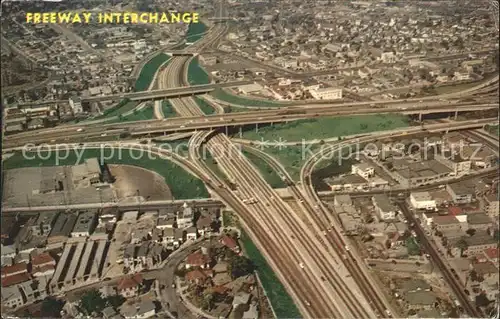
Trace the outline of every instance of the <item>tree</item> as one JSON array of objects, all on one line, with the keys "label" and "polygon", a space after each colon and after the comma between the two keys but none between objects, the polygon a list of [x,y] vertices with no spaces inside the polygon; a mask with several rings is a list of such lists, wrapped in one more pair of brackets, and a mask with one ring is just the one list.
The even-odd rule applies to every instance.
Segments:
[{"label": "tree", "polygon": [[123,296],[119,295],[113,295],[115,296],[110,296],[106,298],[106,303],[110,306],[116,309],[120,307],[126,300]]},{"label": "tree", "polygon": [[247,275],[253,272],[255,268],[254,265],[251,260],[243,256],[234,256],[231,260],[229,267],[229,269],[233,278],[236,278]]},{"label": "tree", "polygon": [[460,249],[460,255],[463,256],[463,252],[468,248],[468,244],[465,238],[466,237],[462,237],[457,241],[456,246],[456,247]]},{"label": "tree", "polygon": [[93,289],[89,291],[83,295],[79,302],[79,306],[78,307],[81,312],[88,316],[92,316],[96,314],[101,312],[106,306],[106,301],[98,290]]},{"label": "tree", "polygon": [[42,317],[55,318],[60,318],[61,316],[60,314],[63,308],[64,304],[65,303],[61,300],[56,299],[53,297],[48,297],[43,300],[41,307],[41,315]]},{"label": "tree", "polygon": [[209,291],[208,290],[205,294],[204,292],[203,298],[201,302],[201,306],[203,310],[211,310],[214,304],[214,294]]},{"label": "tree", "polygon": [[469,236],[473,236],[476,232],[476,230],[471,228],[466,231],[466,232]]}]

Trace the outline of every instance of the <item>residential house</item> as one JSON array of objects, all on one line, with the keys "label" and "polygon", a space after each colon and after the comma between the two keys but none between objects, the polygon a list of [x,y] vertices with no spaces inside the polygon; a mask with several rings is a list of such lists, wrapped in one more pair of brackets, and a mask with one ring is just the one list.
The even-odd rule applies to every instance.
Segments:
[{"label": "residential house", "polygon": [[119,319],[123,318],[113,307],[109,306],[102,310],[102,313],[103,319]]},{"label": "residential house", "polygon": [[240,248],[235,239],[227,235],[223,235],[219,241],[222,244],[233,251],[234,253],[238,254],[242,253],[241,252]]},{"label": "residential house", "polygon": [[433,200],[429,192],[412,192],[410,195],[410,202],[413,208],[418,209],[435,210],[436,208],[436,203],[434,199]]},{"label": "residential house", "polygon": [[167,228],[163,230],[162,235],[162,243],[166,245],[173,244],[175,239],[175,229],[173,228]]},{"label": "residential house", "polygon": [[469,159],[462,158],[459,154],[455,154],[450,151],[446,151],[441,154],[436,154],[435,159],[442,163],[448,167],[452,170],[452,175],[457,176],[469,175],[471,169],[472,163]]},{"label": "residential house", "polygon": [[184,242],[185,234],[184,230],[180,229],[175,229],[174,232],[174,247],[179,247]]},{"label": "residential house", "polygon": [[372,201],[379,216],[381,220],[393,220],[396,218],[396,214],[398,210],[395,205],[391,203],[389,198],[384,194],[379,194],[381,195],[376,195],[372,197]]},{"label": "residential house", "polygon": [[189,240],[193,241],[197,239],[198,233],[196,227],[190,227],[186,229],[186,239]]},{"label": "residential house", "polygon": [[187,207],[189,206],[185,202],[181,210],[177,212],[177,227],[180,229],[184,229],[192,226],[193,224],[193,219],[194,215],[193,211],[191,207]]},{"label": "residential house", "polygon": [[487,211],[490,216],[497,216],[500,208],[499,201],[499,192],[495,191],[484,196],[484,199],[487,206]]},{"label": "residential house", "polygon": [[16,256],[16,249],[14,245],[11,245],[5,246],[2,244],[0,249],[1,253],[1,266],[3,267],[12,265],[14,261],[14,257]]},{"label": "residential house", "polygon": [[143,282],[143,279],[141,274],[133,274],[135,275],[125,277],[118,282],[117,290],[119,294],[123,296],[125,298],[130,298],[138,296],[141,287]]},{"label": "residential house", "polygon": [[185,264],[186,269],[197,268],[199,268],[206,269],[210,267],[211,258],[207,255],[202,253],[201,251],[197,251],[187,256]]},{"label": "residential house", "polygon": [[135,271],[139,272],[143,270],[143,269],[147,269],[148,259],[149,244],[148,242],[144,242],[139,246],[138,247],[137,252],[135,260],[135,268],[134,266]]},{"label": "residential house", "polygon": [[258,319],[259,317],[259,315],[258,306],[256,302],[252,302],[249,306],[248,310],[245,311],[242,316],[242,319]]},{"label": "residential house", "polygon": [[135,263],[134,264],[136,253],[136,245],[132,244],[128,244],[130,245],[127,245],[125,249],[124,248],[123,259],[124,267],[132,270],[134,269]]},{"label": "residential house", "polygon": [[139,305],[138,309],[134,317],[134,319],[143,319],[150,318],[154,317],[156,313],[156,309],[155,304],[151,301],[144,301],[139,304]]},{"label": "residential house", "polygon": [[241,291],[237,293],[236,293],[233,299],[233,304],[232,302],[233,309],[240,305],[247,305],[250,299],[251,295],[248,293]]},{"label": "residential house", "polygon": [[488,260],[489,260],[495,264],[496,265],[498,265],[499,259],[499,249],[497,248],[488,248],[484,250],[484,253]]},{"label": "residential house", "polygon": [[156,228],[163,230],[168,229],[173,229],[175,224],[175,218],[171,217],[172,218],[159,218],[157,223]]},{"label": "residential house", "polygon": [[211,226],[213,221],[211,217],[207,216],[203,216],[199,218],[196,223],[196,227],[200,236],[207,236],[211,235],[212,229],[212,227]]},{"label": "residential house", "polygon": [[475,190],[473,185],[469,185],[463,182],[459,183],[448,184],[447,183],[446,188],[448,192],[452,198],[453,202],[457,204],[464,204],[471,203],[473,199],[475,194]]},{"label": "residential house", "polygon": [[213,271],[211,270],[204,270],[196,269],[186,273],[185,278],[188,282],[193,283],[197,285],[204,285],[208,283],[209,279],[213,277]]}]

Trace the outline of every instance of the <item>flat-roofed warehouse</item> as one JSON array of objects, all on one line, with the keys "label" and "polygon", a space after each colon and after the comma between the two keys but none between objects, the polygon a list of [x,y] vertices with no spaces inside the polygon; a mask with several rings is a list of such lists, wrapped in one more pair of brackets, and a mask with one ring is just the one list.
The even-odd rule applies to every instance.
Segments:
[{"label": "flat-roofed warehouse", "polygon": [[48,244],[62,243],[66,242],[70,235],[73,229],[77,219],[77,215],[70,213],[62,213],[58,215],[58,216],[52,228],[49,236],[47,240]]},{"label": "flat-roofed warehouse", "polygon": [[264,89],[261,85],[257,83],[252,83],[254,84],[250,84],[239,86],[237,90],[243,94],[261,93]]},{"label": "flat-roofed warehouse", "polygon": [[93,231],[96,225],[97,218],[95,211],[86,211],[80,213],[73,229],[71,233],[71,237],[88,237]]}]

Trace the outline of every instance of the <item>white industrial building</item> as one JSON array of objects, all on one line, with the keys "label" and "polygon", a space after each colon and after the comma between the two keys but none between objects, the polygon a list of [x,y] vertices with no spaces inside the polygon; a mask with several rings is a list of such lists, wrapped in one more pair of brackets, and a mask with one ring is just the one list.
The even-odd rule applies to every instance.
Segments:
[{"label": "white industrial building", "polygon": [[333,100],[342,99],[343,95],[342,94],[342,89],[334,88],[317,88],[319,89],[314,89],[309,91],[313,98],[319,100]]},{"label": "white industrial building", "polygon": [[69,100],[69,104],[74,114],[84,113],[83,112],[83,108],[80,97],[71,97]]},{"label": "white industrial building", "polygon": [[436,203],[435,201],[428,192],[412,192],[410,196],[410,202],[413,208],[417,209],[434,210],[436,209]]},{"label": "white industrial building", "polygon": [[373,167],[366,163],[361,163],[359,164],[355,164],[351,166],[351,172],[352,174],[356,174],[366,179],[374,175],[374,167]]}]

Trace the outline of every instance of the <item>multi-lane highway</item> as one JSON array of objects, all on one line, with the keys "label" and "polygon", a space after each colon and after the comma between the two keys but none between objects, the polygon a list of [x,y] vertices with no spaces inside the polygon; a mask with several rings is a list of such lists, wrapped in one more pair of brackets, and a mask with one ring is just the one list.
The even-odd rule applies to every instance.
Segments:
[{"label": "multi-lane highway", "polygon": [[[473,102],[467,102],[457,103],[456,107],[436,105],[418,106],[402,110],[399,106],[395,108],[366,108],[358,107],[336,108],[322,106],[300,109],[276,110],[209,115],[205,115],[188,111],[180,104],[179,99],[174,99],[174,108],[184,117],[161,120],[154,120],[142,122],[111,124],[96,126],[76,125],[50,129],[28,132],[7,136],[4,140],[5,146],[14,146],[27,141],[35,143],[53,140],[60,142],[68,141],[72,138],[85,139],[105,134],[110,137],[124,134],[139,137],[154,134],[212,129],[231,126],[240,126],[261,123],[274,123],[285,122],[303,119],[311,119],[328,116],[349,116],[355,114],[404,113],[416,114],[433,112],[438,113],[465,111],[471,111],[497,109],[498,103],[473,104]],[[155,110],[161,110],[161,103],[155,103]],[[197,103],[191,98],[187,98],[188,103]]]}]

